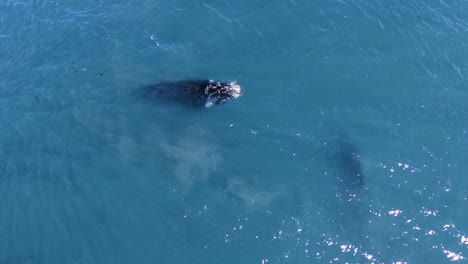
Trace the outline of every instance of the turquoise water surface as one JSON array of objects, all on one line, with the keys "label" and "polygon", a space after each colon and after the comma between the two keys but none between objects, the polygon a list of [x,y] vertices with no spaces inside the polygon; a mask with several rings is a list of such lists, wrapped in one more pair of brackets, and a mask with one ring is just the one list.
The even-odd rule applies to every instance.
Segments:
[{"label": "turquoise water surface", "polygon": [[[468,15],[467,0],[388,0],[192,1],[184,0],[150,1],[7,0],[0,2],[0,263],[258,263],[467,263],[468,254]],[[241,99],[208,109],[194,109],[183,105],[152,101],[139,91],[142,87],[160,82],[204,78],[219,80],[237,80],[245,90]],[[353,185],[353,168],[363,174],[362,186]]]}]

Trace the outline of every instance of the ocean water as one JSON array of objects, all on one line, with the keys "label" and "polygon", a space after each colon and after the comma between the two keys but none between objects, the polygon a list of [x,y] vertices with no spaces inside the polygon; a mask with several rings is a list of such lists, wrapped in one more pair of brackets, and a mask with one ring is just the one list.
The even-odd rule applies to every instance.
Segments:
[{"label": "ocean water", "polygon": [[[468,254],[468,89],[468,2],[464,0],[385,0],[195,1],[179,0],[157,1],[89,1],[3,0],[0,7],[0,263],[348,263],[467,263]],[[139,92],[144,85],[194,78],[237,81],[245,89],[241,99],[208,109],[194,109],[183,105],[152,101]],[[352,169],[362,172],[362,186],[354,187]],[[343,151],[342,141],[347,141],[350,151]],[[354,152],[360,153],[356,159],[345,159]]]}]

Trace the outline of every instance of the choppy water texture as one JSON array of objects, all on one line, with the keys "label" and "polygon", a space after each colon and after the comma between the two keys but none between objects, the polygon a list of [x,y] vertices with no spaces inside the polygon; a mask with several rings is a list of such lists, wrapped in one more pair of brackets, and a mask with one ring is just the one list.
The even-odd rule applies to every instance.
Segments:
[{"label": "choppy water texture", "polygon": [[[431,263],[466,262],[468,257],[467,142],[468,2],[464,0],[246,1],[77,1],[0,1],[0,263],[8,263]],[[163,81],[183,80],[191,78],[236,79],[246,91],[241,100],[204,110],[147,100],[138,92],[141,87]]]}]

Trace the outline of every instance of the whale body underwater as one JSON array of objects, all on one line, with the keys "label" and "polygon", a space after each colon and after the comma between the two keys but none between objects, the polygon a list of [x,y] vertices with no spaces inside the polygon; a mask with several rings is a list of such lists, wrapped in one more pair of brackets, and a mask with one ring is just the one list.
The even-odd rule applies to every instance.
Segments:
[{"label": "whale body underwater", "polygon": [[168,101],[195,107],[203,107],[208,108],[212,106],[222,104],[232,100],[237,99],[242,95],[242,88],[234,81],[225,82],[221,81],[205,80],[186,80],[182,81],[165,82],[144,86],[144,96],[152,100],[159,100]]},{"label": "whale body underwater", "polygon": [[336,154],[342,173],[341,179],[345,182],[346,186],[352,190],[357,190],[361,189],[364,185],[364,174],[362,169],[361,158],[359,153],[355,145],[347,138],[341,138],[339,142]]}]

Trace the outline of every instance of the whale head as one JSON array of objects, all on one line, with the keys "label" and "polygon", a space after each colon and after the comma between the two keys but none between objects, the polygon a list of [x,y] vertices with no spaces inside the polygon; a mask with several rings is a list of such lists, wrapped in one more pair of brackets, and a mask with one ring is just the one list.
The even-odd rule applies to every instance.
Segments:
[{"label": "whale head", "polygon": [[216,82],[210,80],[209,85],[205,88],[204,92],[207,97],[205,104],[205,107],[211,107],[211,106],[227,102],[233,99],[238,99],[242,94],[242,90],[241,86],[234,81],[230,82]]}]

